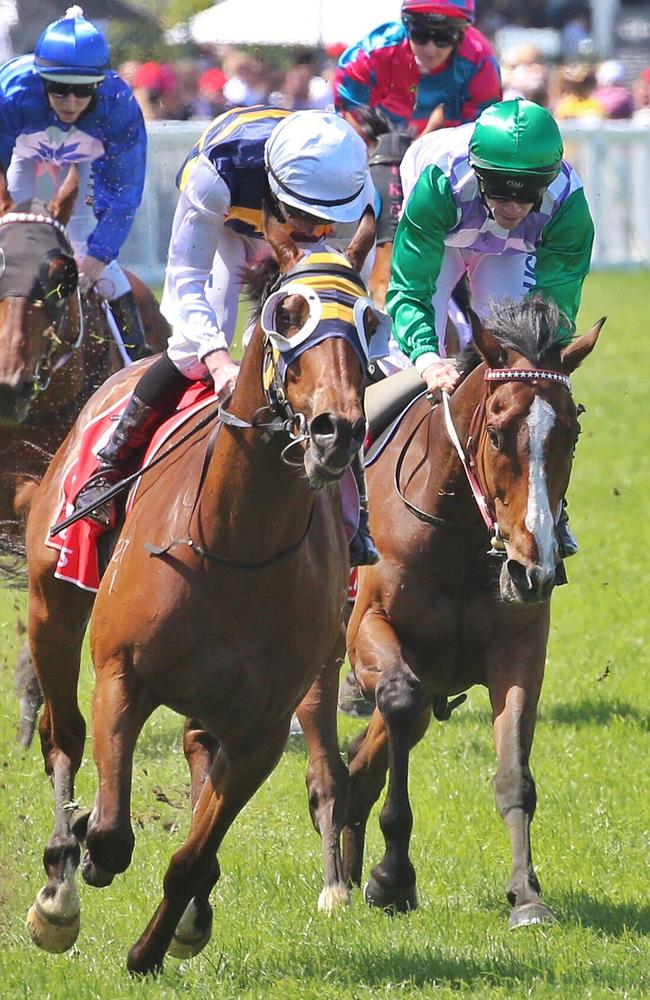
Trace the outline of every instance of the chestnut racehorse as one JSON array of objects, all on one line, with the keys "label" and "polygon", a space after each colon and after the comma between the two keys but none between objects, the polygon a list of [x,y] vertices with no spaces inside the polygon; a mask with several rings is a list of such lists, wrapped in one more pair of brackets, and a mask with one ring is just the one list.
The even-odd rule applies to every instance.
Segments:
[{"label": "chestnut racehorse", "polygon": [[315,253],[305,256],[275,221],[265,219],[265,236],[279,265],[244,358],[228,410],[218,409],[219,433],[206,447],[207,429],[186,441],[143,478],[94,602],[90,641],[97,678],[93,702],[93,746],[100,787],[91,813],[73,813],[74,777],[81,759],[86,731],[77,700],[80,646],[94,596],[53,578],[56,554],[43,542],[56,510],[60,478],[87,420],[123,394],[129,377],[116,376],[93,398],[46,475],[29,514],[27,537],[30,577],[29,637],[47,705],[40,728],[47,771],[54,777],[55,827],[44,854],[48,880],[27,917],[35,943],[52,952],[72,946],[79,929],[79,903],[74,878],[84,844],[83,877],[92,885],[106,885],[129,865],[134,844],[129,812],[133,750],[143,724],[158,705],[165,704],[186,717],[185,750],[192,776],[193,823],[186,844],[174,855],[164,880],[164,897],[144,934],[130,952],[128,966],[137,973],[160,969],[166,952],[187,958],[201,950],[211,935],[210,891],[220,875],[216,852],[229,826],[278,761],[285,747],[292,714],[316,679],[300,721],[310,730],[312,709],[330,720],[329,745],[319,749],[310,766],[310,810],[323,839],[326,873],[319,905],[328,912],[348,901],[339,847],[347,773],[335,742],[336,684],[320,691],[317,677],[338,637],[350,563],[338,489],[322,489],[340,479],[364,441],[362,397],[366,361],[362,348],[378,323],[357,274],[374,240],[374,216],[366,213],[344,257]]},{"label": "chestnut racehorse", "polygon": [[[24,519],[37,484],[88,398],[123,362],[109,330],[103,306],[94,294],[81,299],[77,293],[77,271],[66,229],[78,190],[77,169],[73,168],[48,205],[38,199],[15,205],[5,192],[0,192],[0,423],[2,430],[0,445],[0,519],[3,528],[0,549],[4,554],[20,555],[23,547]],[[170,332],[151,291],[134,276],[130,276],[150,347],[156,351],[163,350]],[[27,657],[23,656],[23,670],[19,686],[22,700],[19,739],[25,747],[30,742],[38,706],[38,686],[33,680]]]},{"label": "chestnut racehorse", "polygon": [[407,786],[410,749],[423,737],[433,714],[444,720],[473,684],[486,685],[490,696],[498,767],[494,782],[496,805],[511,835],[512,870],[507,889],[511,927],[554,919],[540,899],[540,887],[533,868],[529,833],[537,798],[529,763],[549,631],[550,601],[560,560],[554,523],[568,484],[579,425],[568,376],[593,349],[604,319],[564,349],[555,345],[562,314],[537,298],[520,303],[505,303],[495,311],[488,330],[473,316],[474,339],[480,356],[453,395],[434,407],[425,393],[407,411],[394,438],[368,470],[371,529],[382,556],[378,565],[361,569],[359,591],[348,629],[348,652],[362,691],[376,697],[376,708],[367,728],[351,747],[347,826],[344,832],[344,869],[352,884],[360,885],[367,819],[389,773],[388,791],[379,819],[387,850],[372,870],[364,892],[368,904],[391,911],[406,911],[417,906],[416,874],[408,853],[413,821]]}]

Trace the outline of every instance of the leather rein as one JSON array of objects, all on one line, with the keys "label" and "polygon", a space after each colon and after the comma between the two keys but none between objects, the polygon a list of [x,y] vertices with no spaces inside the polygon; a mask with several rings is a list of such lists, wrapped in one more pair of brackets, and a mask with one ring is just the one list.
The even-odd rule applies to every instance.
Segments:
[{"label": "leather rein", "polygon": [[570,379],[561,372],[543,369],[495,369],[487,368],[483,377],[483,390],[471,418],[467,444],[463,446],[453,421],[449,393],[442,393],[445,427],[449,438],[457,454],[484,525],[451,521],[423,510],[407,499],[400,487],[401,470],[407,453],[423,422],[431,416],[435,409],[428,410],[410,434],[402,449],[395,467],[394,483],[397,494],[410,512],[420,520],[431,525],[467,530],[486,527],[490,535],[490,549],[487,554],[502,557],[505,553],[505,545],[501,537],[498,520],[477,475],[476,446],[484,420],[486,403],[491,383],[547,381],[562,385],[571,392]]}]

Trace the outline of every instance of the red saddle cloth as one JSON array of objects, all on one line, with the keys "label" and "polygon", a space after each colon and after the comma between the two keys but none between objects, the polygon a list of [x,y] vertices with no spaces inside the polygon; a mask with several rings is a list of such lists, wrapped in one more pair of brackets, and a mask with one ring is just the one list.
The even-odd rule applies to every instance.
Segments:
[{"label": "red saddle cloth", "polygon": [[[98,560],[97,541],[106,529],[92,521],[80,519],[61,532],[46,539],[46,544],[60,552],[55,574],[56,578],[72,583],[83,589],[97,592],[101,577]],[[53,524],[59,523],[73,512],[75,499],[82,486],[96,470],[99,463],[97,453],[108,441],[131,395],[130,392],[116,403],[93,419],[84,430],[77,453],[63,476],[61,498]],[[200,381],[189,386],[173,415],[157,429],[144,456],[143,467],[148,465],[171,434],[194,414],[217,399],[212,390]],[[138,479],[128,494],[126,509],[130,509],[139,483]]]},{"label": "red saddle cloth", "polygon": [[[54,576],[58,579],[74,584],[82,589],[97,592],[101,581],[97,544],[105,529],[91,520],[80,519],[61,532],[46,538],[46,545],[60,551]],[[52,524],[57,524],[73,512],[75,498],[86,481],[96,471],[99,461],[97,454],[107,443],[130,397],[130,392],[111,407],[101,413],[88,424],[83,433],[78,450],[63,476],[60,502]],[[214,393],[204,383],[196,382],[189,387],[173,415],[157,429],[145,455],[142,467],[146,468],[173,432],[194,414],[216,400]],[[350,472],[344,476],[339,485],[344,522],[349,542],[354,535],[358,525],[359,497],[354,478]],[[126,513],[132,506],[139,482],[137,479],[127,496]]]}]

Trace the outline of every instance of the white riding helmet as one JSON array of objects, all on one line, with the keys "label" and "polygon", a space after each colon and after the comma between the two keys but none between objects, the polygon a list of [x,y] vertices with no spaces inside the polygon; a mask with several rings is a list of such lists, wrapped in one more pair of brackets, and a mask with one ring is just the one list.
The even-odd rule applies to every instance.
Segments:
[{"label": "white riding helmet", "polygon": [[265,145],[265,160],[271,191],[278,200],[303,212],[333,222],[357,222],[367,206],[374,204],[374,188],[370,178],[366,145],[353,128],[343,119],[332,112],[308,110],[293,113],[284,119],[274,128]]}]

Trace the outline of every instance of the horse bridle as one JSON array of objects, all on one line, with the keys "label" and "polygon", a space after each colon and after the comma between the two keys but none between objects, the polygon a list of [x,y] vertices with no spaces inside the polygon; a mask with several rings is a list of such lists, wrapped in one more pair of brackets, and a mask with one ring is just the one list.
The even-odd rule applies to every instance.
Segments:
[{"label": "horse bridle", "polygon": [[[445,425],[447,433],[458,456],[484,525],[490,534],[490,548],[488,554],[500,557],[505,556],[505,547],[493,507],[488,500],[478,477],[476,464],[478,433],[482,425],[491,383],[548,381],[564,386],[571,393],[570,379],[563,373],[554,370],[540,369],[497,369],[487,368],[483,375],[484,389],[471,417],[467,443],[464,449],[453,421],[449,393],[442,392]],[[406,498],[400,488],[399,482],[401,470],[406,453],[424,419],[432,414],[433,410],[426,413],[407,440],[396,464],[394,478],[396,491],[407,508],[419,519],[428,524],[464,529],[475,528],[476,525],[450,521],[422,510]]]},{"label": "horse bridle", "polygon": [[[254,428],[260,430],[269,438],[278,433],[288,433],[290,440],[281,453],[281,459],[285,464],[298,466],[303,463],[291,459],[288,454],[297,445],[309,441],[308,421],[304,413],[295,411],[288,398],[283,377],[288,367],[296,358],[325,337],[320,322],[308,337],[303,340],[298,347],[290,351],[288,360],[283,359],[281,351],[273,344],[273,334],[265,330],[262,370],[262,380],[266,404],[255,412],[250,422],[243,420],[225,409],[225,404],[219,407],[218,418],[222,423],[241,428]],[[359,275],[350,267],[335,261],[310,264],[308,258],[289,271],[279,275],[269,288],[265,297],[265,302],[275,293],[304,278],[313,279],[340,279],[354,288],[357,298],[365,300],[367,296],[366,287]],[[350,342],[360,358],[366,371],[368,358],[358,337],[349,330],[339,335]],[[342,292],[338,296],[350,307],[355,294]],[[316,293],[320,299],[323,294],[316,289]],[[333,259],[340,255],[332,254]]]},{"label": "horse bridle", "polygon": [[[53,374],[61,368],[81,345],[84,338],[84,326],[82,305],[77,280],[77,272],[71,245],[64,225],[52,216],[34,212],[10,211],[0,217],[0,226],[26,224],[51,226],[57,234],[57,244],[62,257],[71,263],[64,270],[63,281],[49,290],[45,288],[40,272],[36,284],[43,294],[37,298],[34,294],[35,282],[25,281],[24,275],[12,275],[12,261],[9,262],[10,286],[3,296],[16,295],[41,303],[49,323],[42,333],[43,345],[42,354],[37,360],[32,374],[25,379],[31,390],[28,400],[29,404],[42,392],[48,388]],[[65,345],[59,331],[67,314],[61,308],[75,291],[77,295],[79,322],[78,334],[73,343]],[[2,267],[0,271],[0,283],[7,283],[7,264],[5,251],[1,247]],[[52,367],[53,356],[60,347],[66,348]],[[40,271],[49,259],[46,253]]]}]

